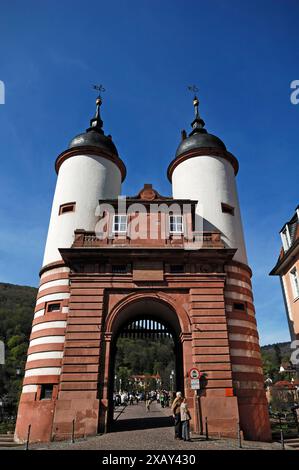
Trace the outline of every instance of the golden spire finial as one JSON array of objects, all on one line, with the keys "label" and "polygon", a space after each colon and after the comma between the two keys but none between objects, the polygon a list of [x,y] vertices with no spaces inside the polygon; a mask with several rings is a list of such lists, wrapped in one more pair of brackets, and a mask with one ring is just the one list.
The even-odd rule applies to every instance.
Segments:
[{"label": "golden spire finial", "polygon": [[195,117],[198,118],[199,118],[199,113],[198,109],[199,105],[199,100],[196,94],[196,92],[198,92],[199,91],[196,85],[190,85],[189,87],[188,85],[188,90],[194,93],[193,104],[195,111]]}]

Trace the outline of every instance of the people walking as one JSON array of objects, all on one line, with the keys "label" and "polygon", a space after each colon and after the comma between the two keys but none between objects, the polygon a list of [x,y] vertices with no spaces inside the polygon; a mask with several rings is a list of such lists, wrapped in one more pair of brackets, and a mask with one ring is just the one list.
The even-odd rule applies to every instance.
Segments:
[{"label": "people walking", "polygon": [[180,415],[182,426],[182,437],[184,441],[191,441],[190,436],[190,423],[191,415],[188,407],[186,398],[183,398],[183,400],[180,407]]},{"label": "people walking", "polygon": [[146,408],[149,413],[150,410],[151,399],[148,393],[146,396]]},{"label": "people walking", "polygon": [[176,396],[176,397],[173,402],[171,407],[174,419],[175,429],[175,439],[182,439],[182,428],[181,417],[180,408],[183,400],[182,397],[182,393],[177,391]]}]

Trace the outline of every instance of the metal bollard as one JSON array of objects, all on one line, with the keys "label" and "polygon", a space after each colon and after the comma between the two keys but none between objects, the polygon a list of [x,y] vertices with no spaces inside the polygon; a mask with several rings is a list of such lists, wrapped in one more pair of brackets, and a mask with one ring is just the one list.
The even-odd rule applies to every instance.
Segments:
[{"label": "metal bollard", "polygon": [[75,419],[73,419],[72,422],[72,434],[71,443],[74,443],[75,441],[74,434],[75,436]]},{"label": "metal bollard", "polygon": [[209,440],[208,427],[208,420],[206,416],[205,419],[205,428],[206,440]]},{"label": "metal bollard", "polygon": [[282,450],[285,450],[285,446],[284,439],[283,431],[281,428],[280,434],[281,438],[281,442]]},{"label": "metal bollard", "polygon": [[238,436],[239,448],[242,448],[242,438],[240,424],[238,421],[237,426],[237,432]]},{"label": "metal bollard", "polygon": [[31,427],[31,423],[28,427],[27,437],[25,450],[29,450],[29,443],[30,437]]}]

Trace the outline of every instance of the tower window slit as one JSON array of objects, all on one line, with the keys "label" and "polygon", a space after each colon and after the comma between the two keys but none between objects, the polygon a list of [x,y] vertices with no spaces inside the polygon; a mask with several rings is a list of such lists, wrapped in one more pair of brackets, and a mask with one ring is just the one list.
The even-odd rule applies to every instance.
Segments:
[{"label": "tower window slit", "polygon": [[221,203],[221,208],[223,213],[225,213],[229,214],[233,216],[234,214],[234,210],[235,210],[233,206],[229,206],[231,205],[225,203]]},{"label": "tower window slit", "polygon": [[48,303],[46,308],[46,312],[48,313],[55,312],[60,312],[61,308],[61,304],[57,302],[51,302],[53,303]]},{"label": "tower window slit", "polygon": [[234,302],[233,307],[234,310],[245,312],[246,310],[246,304],[243,302]]},{"label": "tower window slit", "polygon": [[67,203],[60,205],[59,210],[59,215],[61,215],[68,212],[74,212],[75,210],[76,203],[74,202],[70,202],[68,203]]}]

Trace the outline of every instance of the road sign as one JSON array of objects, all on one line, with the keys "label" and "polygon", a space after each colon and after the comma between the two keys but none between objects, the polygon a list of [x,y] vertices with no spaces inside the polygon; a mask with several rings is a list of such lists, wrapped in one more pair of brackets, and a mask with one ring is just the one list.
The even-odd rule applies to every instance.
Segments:
[{"label": "road sign", "polygon": [[197,390],[195,389],[200,389],[200,380],[198,379],[191,379],[191,389]]},{"label": "road sign", "polygon": [[200,372],[197,368],[193,367],[195,368],[191,368],[189,372],[189,377],[192,379],[199,379],[200,377]]}]

